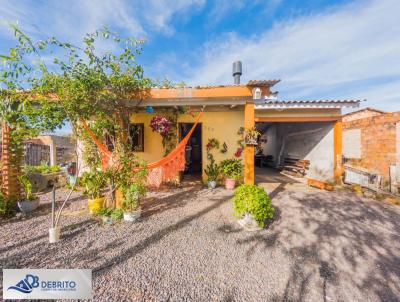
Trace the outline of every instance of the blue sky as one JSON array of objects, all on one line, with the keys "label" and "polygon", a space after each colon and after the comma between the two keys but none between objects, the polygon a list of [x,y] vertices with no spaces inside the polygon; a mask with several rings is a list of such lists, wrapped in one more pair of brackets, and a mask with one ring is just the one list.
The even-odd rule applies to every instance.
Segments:
[{"label": "blue sky", "polygon": [[400,0],[357,1],[301,0],[226,1],[186,0],[167,1],[157,0],[136,1],[112,0],[28,1],[0,0],[0,53],[4,53],[14,43],[11,33],[6,25],[6,21],[17,22],[21,28],[36,38],[53,36],[74,42],[79,41],[83,34],[107,26],[122,35],[143,38],[147,41],[141,61],[148,76],[155,78],[167,78],[174,81],[183,81],[189,84],[228,84],[232,82],[231,65],[234,60],[243,60],[243,81],[254,79],[279,79],[283,81],[276,86],[281,99],[368,99],[363,105],[390,111],[400,111]]}]

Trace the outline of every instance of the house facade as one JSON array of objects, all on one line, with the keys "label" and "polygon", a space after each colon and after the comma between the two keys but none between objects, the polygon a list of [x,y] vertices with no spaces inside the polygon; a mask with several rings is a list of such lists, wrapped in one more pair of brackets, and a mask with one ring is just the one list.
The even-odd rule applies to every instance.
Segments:
[{"label": "house facade", "polygon": [[[274,161],[273,165],[277,167],[288,158],[308,161],[309,165],[305,176],[317,180],[331,182],[340,177],[342,173],[341,159],[342,155],[342,107],[358,107],[359,101],[348,100],[340,101],[325,100],[313,101],[278,101],[270,90],[279,80],[261,80],[240,84],[219,86],[163,88],[151,89],[149,98],[144,101],[132,101],[132,107],[136,108],[130,119],[132,128],[138,129],[133,139],[137,156],[149,163],[158,161],[166,154],[160,134],[151,130],[150,122],[156,115],[165,115],[165,108],[182,106],[189,108],[189,112],[177,115],[177,134],[181,139],[193,124],[198,112],[203,111],[201,120],[189,143],[190,155],[188,159],[192,168],[188,173],[201,174],[202,180],[206,181],[204,170],[208,162],[207,155],[207,144],[210,139],[217,139],[224,147],[212,152],[217,163],[227,158],[240,158],[245,165],[244,182],[254,184],[255,170],[255,154],[260,145],[264,152],[271,152]],[[248,129],[254,127],[263,131],[264,142],[257,147],[253,145],[241,146],[242,135],[240,129]]]}]

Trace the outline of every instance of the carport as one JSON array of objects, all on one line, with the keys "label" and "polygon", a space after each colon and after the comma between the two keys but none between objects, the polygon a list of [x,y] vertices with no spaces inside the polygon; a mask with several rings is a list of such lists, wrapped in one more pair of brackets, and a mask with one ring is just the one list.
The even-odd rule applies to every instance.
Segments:
[{"label": "carport", "polygon": [[262,133],[255,155],[255,181],[274,182],[278,179],[281,171],[290,178],[283,178],[288,184],[292,178],[294,183],[300,179],[309,179],[332,183],[340,179],[342,171],[341,165],[342,151],[342,132],[341,111],[343,107],[357,107],[360,102],[355,100],[334,101],[330,100],[310,101],[287,101],[266,99],[262,102],[255,102],[255,127]]}]

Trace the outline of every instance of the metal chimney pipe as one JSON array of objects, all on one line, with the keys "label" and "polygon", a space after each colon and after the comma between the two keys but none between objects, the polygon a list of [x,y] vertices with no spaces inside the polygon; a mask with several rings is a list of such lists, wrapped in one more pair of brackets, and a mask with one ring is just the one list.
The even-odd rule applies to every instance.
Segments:
[{"label": "metal chimney pipe", "polygon": [[242,63],[241,61],[237,61],[233,63],[233,69],[232,74],[234,78],[234,84],[240,84],[240,77],[242,74]]}]

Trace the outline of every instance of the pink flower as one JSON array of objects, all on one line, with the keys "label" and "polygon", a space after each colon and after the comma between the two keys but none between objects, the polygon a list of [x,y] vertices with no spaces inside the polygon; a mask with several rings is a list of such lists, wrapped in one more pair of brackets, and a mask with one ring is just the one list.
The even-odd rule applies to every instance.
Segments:
[{"label": "pink flower", "polygon": [[159,133],[164,137],[168,135],[171,129],[172,124],[173,123],[166,118],[161,116],[155,116],[150,122],[150,126],[154,132],[158,132]]},{"label": "pink flower", "polygon": [[238,148],[234,155],[236,157],[240,157],[242,153],[243,149],[242,148]]}]

